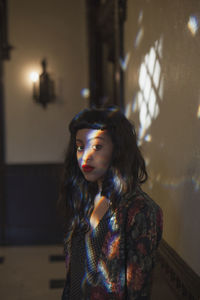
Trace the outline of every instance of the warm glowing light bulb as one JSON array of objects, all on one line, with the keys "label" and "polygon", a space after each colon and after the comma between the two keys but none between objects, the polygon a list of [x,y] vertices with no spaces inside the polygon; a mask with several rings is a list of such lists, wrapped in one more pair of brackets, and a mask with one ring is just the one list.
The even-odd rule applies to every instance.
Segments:
[{"label": "warm glowing light bulb", "polygon": [[31,81],[33,82],[37,82],[39,78],[39,74],[36,72],[31,72],[30,77]]}]

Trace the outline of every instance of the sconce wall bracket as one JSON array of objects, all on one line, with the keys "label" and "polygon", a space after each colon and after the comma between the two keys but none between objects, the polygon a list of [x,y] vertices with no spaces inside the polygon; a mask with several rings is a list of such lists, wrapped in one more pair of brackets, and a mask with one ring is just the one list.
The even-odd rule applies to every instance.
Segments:
[{"label": "sconce wall bracket", "polygon": [[39,82],[34,82],[33,85],[33,98],[35,101],[43,106],[43,108],[46,108],[48,103],[54,102],[55,98],[55,92],[54,83],[50,76],[47,72],[47,63],[46,59],[43,59],[41,63],[42,67],[42,72],[39,77]]}]

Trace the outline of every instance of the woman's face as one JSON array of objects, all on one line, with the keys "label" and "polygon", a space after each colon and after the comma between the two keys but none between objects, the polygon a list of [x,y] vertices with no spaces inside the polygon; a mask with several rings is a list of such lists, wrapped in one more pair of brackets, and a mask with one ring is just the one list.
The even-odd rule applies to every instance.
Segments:
[{"label": "woman's face", "polygon": [[97,181],[100,184],[104,176],[110,165],[112,156],[113,148],[113,144],[111,139],[106,130],[86,129],[81,129],[77,131],[76,137],[77,157],[78,164],[86,180],[93,182]]}]

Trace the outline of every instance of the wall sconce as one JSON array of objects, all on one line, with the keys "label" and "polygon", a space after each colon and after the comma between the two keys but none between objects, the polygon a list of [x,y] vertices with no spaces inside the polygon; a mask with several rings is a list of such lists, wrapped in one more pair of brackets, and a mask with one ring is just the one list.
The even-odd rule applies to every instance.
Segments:
[{"label": "wall sconce", "polygon": [[39,74],[35,72],[31,73],[31,79],[33,83],[33,98],[35,101],[43,106],[43,108],[46,108],[47,104],[54,101],[56,97],[55,98],[54,84],[53,80],[50,77],[46,70],[47,66],[47,62],[44,58],[41,63],[42,67],[42,71],[41,75],[37,75]]}]

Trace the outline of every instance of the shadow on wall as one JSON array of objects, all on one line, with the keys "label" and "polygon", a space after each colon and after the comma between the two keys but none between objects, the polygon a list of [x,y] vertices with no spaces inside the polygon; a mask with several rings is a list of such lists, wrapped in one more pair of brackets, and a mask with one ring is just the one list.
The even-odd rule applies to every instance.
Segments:
[{"label": "shadow on wall", "polygon": [[200,87],[199,83],[200,73],[200,62],[199,58],[200,48],[200,7],[198,1],[183,1],[179,0],[162,2],[158,0],[140,1],[134,1],[128,0],[128,15],[125,27],[125,43],[126,55],[124,61],[123,68],[126,73],[126,81],[125,85],[126,95],[126,114],[129,119],[133,120],[138,130],[139,143],[142,147],[148,166],[150,177],[149,183],[145,188],[161,206],[164,212],[164,238],[182,257],[194,269],[200,274],[200,265],[198,255],[200,244],[200,238],[198,232],[199,224],[198,212],[200,208],[199,199],[200,183],[200,141],[199,137],[200,127]]}]

